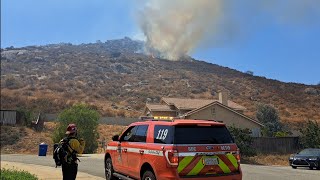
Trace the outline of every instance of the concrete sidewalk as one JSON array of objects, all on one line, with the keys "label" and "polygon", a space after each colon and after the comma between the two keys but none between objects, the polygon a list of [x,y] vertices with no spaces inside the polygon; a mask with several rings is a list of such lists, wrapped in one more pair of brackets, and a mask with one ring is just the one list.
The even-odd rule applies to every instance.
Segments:
[{"label": "concrete sidewalk", "polygon": [[[56,168],[52,167],[39,165],[27,164],[15,162],[1,161],[1,168],[12,169],[19,170],[23,170],[35,175],[40,179],[43,180],[61,180],[62,178],[62,172],[61,167]],[[99,177],[91,175],[86,173],[80,172],[78,172],[77,177],[76,179],[83,180],[103,180],[104,178]]]}]

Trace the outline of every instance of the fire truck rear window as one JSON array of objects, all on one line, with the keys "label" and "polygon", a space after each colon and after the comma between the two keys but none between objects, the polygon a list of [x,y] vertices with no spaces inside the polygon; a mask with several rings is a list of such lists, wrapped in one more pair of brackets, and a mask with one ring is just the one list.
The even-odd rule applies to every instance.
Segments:
[{"label": "fire truck rear window", "polygon": [[176,126],[175,129],[175,134],[174,143],[177,144],[223,144],[234,143],[233,139],[230,134],[226,127],[222,126],[209,126],[211,127],[205,126]]}]

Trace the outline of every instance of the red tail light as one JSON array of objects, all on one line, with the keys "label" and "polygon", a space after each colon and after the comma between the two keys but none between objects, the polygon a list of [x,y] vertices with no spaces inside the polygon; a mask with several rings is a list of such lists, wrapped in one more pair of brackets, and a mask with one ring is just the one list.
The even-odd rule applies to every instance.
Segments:
[{"label": "red tail light", "polygon": [[237,158],[239,165],[240,163],[240,159],[241,159],[240,155],[240,151],[238,147],[236,155],[236,160]]},{"label": "red tail light", "polygon": [[178,151],[176,150],[168,150],[165,152],[165,156],[167,160],[169,165],[173,165],[174,166],[178,165],[179,160]]}]

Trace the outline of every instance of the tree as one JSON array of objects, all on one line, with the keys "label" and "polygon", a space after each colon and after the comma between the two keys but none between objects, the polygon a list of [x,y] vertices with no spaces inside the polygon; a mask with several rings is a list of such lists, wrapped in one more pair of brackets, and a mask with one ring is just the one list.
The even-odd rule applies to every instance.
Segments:
[{"label": "tree", "polygon": [[308,120],[308,121],[305,127],[301,129],[300,130],[300,131],[302,135],[300,139],[301,141],[302,146],[305,148],[320,148],[320,126],[316,121]]},{"label": "tree", "polygon": [[36,115],[34,111],[35,110],[25,108],[24,106],[23,108],[19,108],[17,109],[18,117],[19,121],[23,124],[22,125],[28,126],[26,127],[31,127],[31,125],[33,120],[36,120]]},{"label": "tree", "polygon": [[77,104],[73,106],[64,110],[58,115],[58,119],[59,123],[53,135],[53,141],[55,142],[59,142],[65,135],[66,129],[68,125],[69,124],[73,123],[77,125],[78,131],[78,137],[82,138],[86,141],[86,145],[84,151],[84,153],[94,153],[98,146],[97,138],[98,140],[97,125],[98,127],[99,113],[95,110],[94,110],[87,105],[83,104]]},{"label": "tree", "polygon": [[240,150],[241,155],[246,156],[254,156],[256,153],[255,149],[252,148],[253,138],[251,135],[251,131],[248,128],[244,129],[237,128],[233,126],[229,127],[228,128],[231,134],[235,139],[235,141]]},{"label": "tree", "polygon": [[266,104],[259,104],[257,109],[256,118],[265,125],[265,126],[262,131],[264,136],[270,137],[274,137],[278,134],[280,134],[277,132],[283,132],[283,126],[280,121],[280,118],[277,111],[273,106]]},{"label": "tree", "polygon": [[249,70],[245,72],[247,74],[253,76],[254,74],[254,72]]}]

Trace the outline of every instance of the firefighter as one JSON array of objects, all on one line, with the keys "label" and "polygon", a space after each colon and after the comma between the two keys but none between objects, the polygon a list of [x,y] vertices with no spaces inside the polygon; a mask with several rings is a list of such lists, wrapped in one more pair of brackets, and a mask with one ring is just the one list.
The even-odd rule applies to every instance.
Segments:
[{"label": "firefighter", "polygon": [[82,138],[78,139],[77,134],[77,126],[74,124],[69,124],[67,128],[66,135],[68,140],[69,146],[68,145],[69,148],[67,152],[68,153],[66,161],[67,162],[62,164],[62,168],[63,180],[75,180],[77,175],[78,167],[78,160],[77,156],[78,154],[82,154],[85,146],[85,142]]}]

